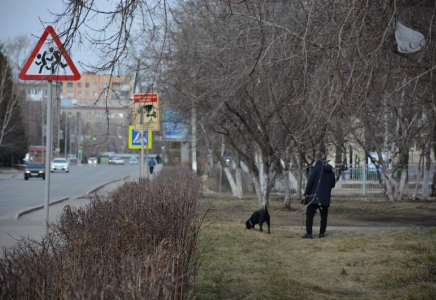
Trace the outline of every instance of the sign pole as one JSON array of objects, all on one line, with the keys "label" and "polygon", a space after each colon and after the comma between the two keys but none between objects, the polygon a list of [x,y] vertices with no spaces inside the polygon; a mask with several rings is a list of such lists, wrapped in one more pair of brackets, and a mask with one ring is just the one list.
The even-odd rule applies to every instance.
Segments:
[{"label": "sign pole", "polygon": [[141,106],[140,109],[140,114],[141,132],[141,146],[140,165],[140,178],[143,178],[144,176],[144,123],[143,110],[143,106]]},{"label": "sign pole", "polygon": [[151,177],[150,176],[149,171],[150,171],[148,166],[149,160],[149,151],[148,147],[149,143],[149,139],[148,130],[147,133],[147,141],[146,156],[146,162],[147,162],[146,166],[146,170],[147,178]]},{"label": "sign pole", "polygon": [[[47,113],[47,120],[46,129],[47,133],[46,138],[46,144],[45,167],[45,199],[44,203],[45,217],[45,225],[48,225],[49,221],[49,211],[50,189],[50,178],[51,170],[50,165],[52,150],[52,82],[50,79],[48,82],[48,90]],[[48,226],[47,229],[48,231]]]}]

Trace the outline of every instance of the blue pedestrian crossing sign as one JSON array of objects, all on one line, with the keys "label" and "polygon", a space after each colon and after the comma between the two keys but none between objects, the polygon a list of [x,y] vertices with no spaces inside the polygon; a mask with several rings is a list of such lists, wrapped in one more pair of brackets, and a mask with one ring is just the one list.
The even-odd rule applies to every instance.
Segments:
[{"label": "blue pedestrian crossing sign", "polygon": [[144,131],[144,137],[142,137],[142,135],[140,131],[136,131],[133,126],[129,126],[128,139],[129,137],[129,149],[141,149],[141,138],[143,138],[144,142],[144,149],[152,149],[152,131]]}]

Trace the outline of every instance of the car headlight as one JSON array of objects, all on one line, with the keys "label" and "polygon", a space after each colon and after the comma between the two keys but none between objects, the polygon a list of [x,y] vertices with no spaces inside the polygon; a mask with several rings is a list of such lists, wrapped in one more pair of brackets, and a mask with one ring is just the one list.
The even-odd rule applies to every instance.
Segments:
[{"label": "car headlight", "polygon": [[40,170],[39,172],[40,174],[44,173],[44,170]]},{"label": "car headlight", "polygon": [[31,171],[27,170],[26,169],[25,173],[31,173]]}]

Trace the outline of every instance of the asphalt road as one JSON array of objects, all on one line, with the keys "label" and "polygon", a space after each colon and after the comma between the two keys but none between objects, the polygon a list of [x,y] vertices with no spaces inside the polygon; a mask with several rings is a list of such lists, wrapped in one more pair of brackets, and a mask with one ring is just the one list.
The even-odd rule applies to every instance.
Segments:
[{"label": "asphalt road", "polygon": [[[139,169],[138,165],[100,165],[96,166],[80,165],[70,165],[70,173],[60,172],[51,173],[50,202],[67,197],[71,199],[79,197],[85,194],[89,191],[107,182],[125,177],[129,175],[131,179],[139,177]],[[0,183],[0,219],[10,219],[20,212],[26,209],[44,204],[45,186],[45,181],[39,178],[32,178],[26,181],[24,179],[24,175],[19,175],[14,178],[1,180]]]}]

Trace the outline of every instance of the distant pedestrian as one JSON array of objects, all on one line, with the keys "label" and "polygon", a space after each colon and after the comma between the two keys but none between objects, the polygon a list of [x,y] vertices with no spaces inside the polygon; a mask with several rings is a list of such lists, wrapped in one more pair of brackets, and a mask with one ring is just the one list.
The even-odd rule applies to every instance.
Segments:
[{"label": "distant pedestrian", "polygon": [[153,174],[153,171],[156,164],[155,160],[152,158],[150,158],[148,164],[149,164],[150,174],[150,175]]},{"label": "distant pedestrian", "polygon": [[303,199],[304,204],[307,205],[306,210],[306,234],[301,238],[312,238],[312,232],[313,220],[318,208],[320,212],[321,218],[319,237],[324,239],[327,225],[328,209],[330,205],[331,191],[335,186],[335,174],[331,165],[326,162],[324,153],[318,153],[316,156],[316,162],[311,170]]}]

